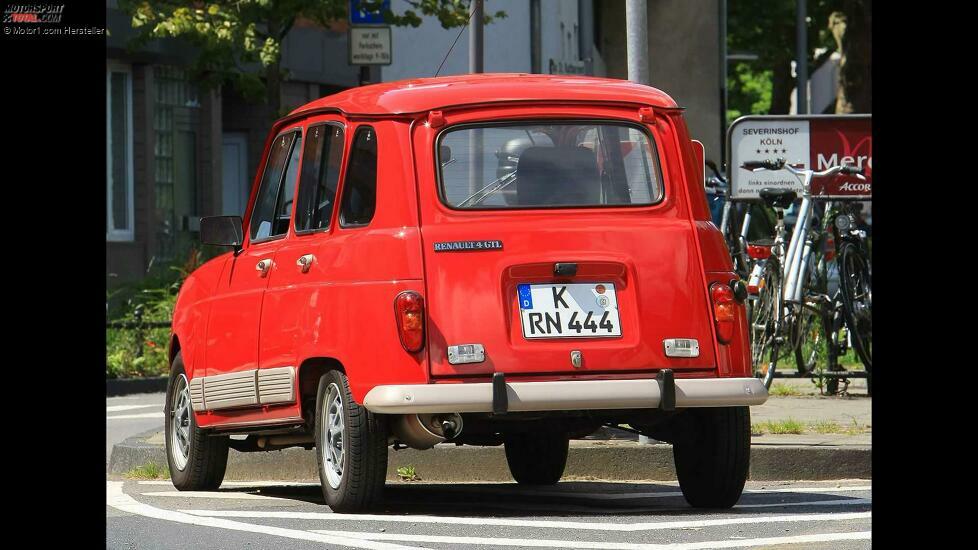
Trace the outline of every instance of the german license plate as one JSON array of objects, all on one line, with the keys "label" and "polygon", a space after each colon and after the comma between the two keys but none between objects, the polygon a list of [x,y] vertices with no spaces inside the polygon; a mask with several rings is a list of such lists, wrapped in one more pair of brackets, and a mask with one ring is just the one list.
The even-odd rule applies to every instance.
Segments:
[{"label": "german license plate", "polygon": [[542,338],[568,338],[621,337],[621,331],[615,285],[609,282],[558,284],[519,284],[517,288],[523,336],[527,339]]}]

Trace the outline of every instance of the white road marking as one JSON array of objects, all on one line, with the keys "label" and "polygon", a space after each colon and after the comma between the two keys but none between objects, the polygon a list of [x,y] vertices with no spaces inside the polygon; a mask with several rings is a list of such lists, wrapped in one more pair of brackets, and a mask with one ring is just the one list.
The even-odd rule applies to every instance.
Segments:
[{"label": "white road marking", "polygon": [[356,538],[351,538],[271,526],[251,524],[223,519],[194,516],[179,512],[154,507],[137,501],[123,492],[123,482],[107,481],[107,505],[127,513],[169,521],[206,527],[219,528],[278,536],[293,539],[312,541],[331,545],[358,548],[382,550],[394,550],[415,549],[419,547],[399,545]]},{"label": "white road marking", "polygon": [[144,496],[157,497],[179,497],[217,499],[252,500],[272,500],[279,501],[302,502],[294,498],[286,498],[269,496],[243,492],[220,492],[216,491],[212,492],[204,491],[175,491],[166,491],[139,493]]},{"label": "white road marking", "polygon": [[144,408],[157,407],[162,409],[163,405],[161,404],[146,404],[142,405],[124,405],[106,406],[106,413],[115,412],[119,412],[129,410]]},{"label": "white road marking", "polygon": [[869,531],[774,537],[734,540],[704,541],[700,542],[655,544],[637,543],[595,542],[575,540],[555,540],[511,538],[442,536],[411,534],[365,533],[352,531],[337,531],[315,530],[311,532],[367,540],[405,541],[442,544],[459,544],[534,547],[626,550],[698,550],[720,548],[737,548],[759,546],[794,544],[809,544],[817,542],[830,542],[848,540],[868,540],[872,537]]},{"label": "white road marking", "polygon": [[106,418],[107,420],[130,419],[140,419],[155,418],[164,419],[165,415],[163,411],[151,413],[134,414],[124,415],[107,416]]},{"label": "white road marking", "polygon": [[343,514],[316,512],[203,510],[181,510],[187,514],[206,517],[233,517],[244,518],[320,520],[345,522],[368,521],[391,523],[422,523],[427,524],[497,526],[579,530],[631,532],[747,524],[808,522],[813,521],[840,521],[872,518],[870,512],[836,513],[738,517],[700,520],[665,521],[621,524],[572,521],[528,520],[500,518],[415,515]]},{"label": "white road marking", "polygon": [[865,505],[872,504],[872,499],[839,499],[836,500],[800,501],[775,503],[749,504],[737,505],[733,508],[756,508],[771,507],[794,506],[844,506]]}]

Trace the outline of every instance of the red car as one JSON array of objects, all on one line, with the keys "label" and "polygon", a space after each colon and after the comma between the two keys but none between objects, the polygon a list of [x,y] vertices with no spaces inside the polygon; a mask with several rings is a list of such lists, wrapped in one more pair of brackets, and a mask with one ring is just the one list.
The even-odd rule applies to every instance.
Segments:
[{"label": "red car", "polygon": [[736,278],[721,235],[711,221],[702,180],[702,166],[677,104],[660,90],[619,80],[518,74],[489,74],[404,81],[356,88],[309,103],[273,124],[245,216],[203,218],[201,241],[234,248],[202,266],[185,281],[176,304],[170,348],[172,368],[166,406],[166,447],[173,484],[180,490],[215,489],[222,482],[229,448],[253,452],[295,446],[316,448],[325,500],[336,512],[368,509],[383,497],[389,445],[427,449],[438,443],[503,445],[511,473],[519,484],[554,484],[562,477],[570,439],[584,437],[604,425],[621,426],[673,445],[679,483],[689,504],[699,507],[731,507],[739,498],[748,474],[750,446],[749,408],[767,400],[765,387],[751,375],[743,284]]}]

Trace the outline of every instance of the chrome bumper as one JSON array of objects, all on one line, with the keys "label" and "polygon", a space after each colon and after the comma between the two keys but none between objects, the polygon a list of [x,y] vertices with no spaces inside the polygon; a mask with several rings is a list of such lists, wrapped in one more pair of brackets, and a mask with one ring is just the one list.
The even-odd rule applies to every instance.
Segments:
[{"label": "chrome bumper", "polygon": [[[661,398],[660,384],[654,379],[632,380],[581,380],[565,381],[509,382],[505,384],[509,411],[548,411],[592,409],[657,408]],[[374,387],[366,395],[363,406],[372,412],[385,414],[493,412],[493,388],[491,383],[441,383],[410,385],[386,385]],[[760,405],[768,399],[768,393],[762,382],[755,378],[711,378],[707,379],[675,379],[675,407],[680,408]]]}]

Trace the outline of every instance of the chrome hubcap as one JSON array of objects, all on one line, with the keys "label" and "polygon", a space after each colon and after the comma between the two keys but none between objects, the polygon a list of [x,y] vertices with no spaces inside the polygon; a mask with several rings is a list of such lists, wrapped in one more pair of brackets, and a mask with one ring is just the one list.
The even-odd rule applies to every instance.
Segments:
[{"label": "chrome hubcap", "polygon": [[170,423],[169,449],[173,465],[179,470],[184,470],[189,458],[191,439],[190,429],[192,411],[188,381],[184,375],[180,375],[177,381],[177,388],[173,394],[170,411]]},{"label": "chrome hubcap", "polygon": [[345,447],[343,403],[338,386],[333,383],[329,385],[324,405],[322,433],[320,440],[323,444],[321,450],[324,469],[329,485],[334,489],[338,489],[342,478],[344,466],[344,445]]}]

